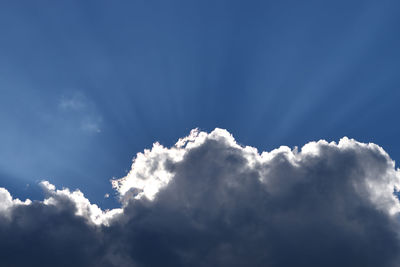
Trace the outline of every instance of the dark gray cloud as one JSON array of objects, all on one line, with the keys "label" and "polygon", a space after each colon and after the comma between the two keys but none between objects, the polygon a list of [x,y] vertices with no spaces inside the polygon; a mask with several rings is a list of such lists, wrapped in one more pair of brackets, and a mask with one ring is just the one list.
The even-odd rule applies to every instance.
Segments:
[{"label": "dark gray cloud", "polygon": [[400,205],[393,191],[398,189],[400,175],[389,156],[378,145],[361,143],[345,138],[337,144],[323,141],[309,143],[300,150],[283,147],[270,152],[258,153],[255,148],[239,146],[225,130],[217,129],[210,134],[194,131],[170,149],[155,143],[153,148],[137,155],[127,176],[112,183],[121,196],[122,209],[103,211],[88,201],[80,191],[57,190],[47,182],[41,183],[48,196],[44,201],[30,203],[13,200],[6,190],[0,190],[0,257],[2,266],[375,266],[398,266],[400,249],[398,216]]}]

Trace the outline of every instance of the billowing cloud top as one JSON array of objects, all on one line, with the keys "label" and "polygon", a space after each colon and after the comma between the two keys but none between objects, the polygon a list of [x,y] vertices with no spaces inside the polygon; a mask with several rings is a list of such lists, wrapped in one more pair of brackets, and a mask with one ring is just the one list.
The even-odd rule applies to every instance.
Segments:
[{"label": "billowing cloud top", "polygon": [[400,248],[398,215],[400,211],[399,201],[394,194],[400,187],[400,172],[385,151],[375,144],[364,144],[348,138],[341,139],[339,143],[322,141],[308,143],[299,150],[283,146],[270,152],[259,153],[256,148],[240,146],[226,130],[216,129],[210,133],[194,130],[169,149],[155,142],[152,149],[138,153],[127,176],[111,181],[121,200],[121,208],[103,211],[96,204],[91,204],[79,190],[72,192],[67,189],[58,190],[47,181],[41,183],[47,197],[42,201],[22,201],[12,198],[6,189],[0,187],[0,266],[398,266]]}]

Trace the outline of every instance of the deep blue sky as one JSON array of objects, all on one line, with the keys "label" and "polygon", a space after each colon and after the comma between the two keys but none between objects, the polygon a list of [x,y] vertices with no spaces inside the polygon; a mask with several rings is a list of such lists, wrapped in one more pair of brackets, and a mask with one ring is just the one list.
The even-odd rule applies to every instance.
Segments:
[{"label": "deep blue sky", "polygon": [[169,146],[196,127],[208,131],[218,127],[228,129],[240,143],[255,146],[261,150],[270,150],[280,145],[301,146],[309,141],[322,139],[333,140],[346,136],[365,142],[374,142],[384,147],[395,160],[400,160],[399,122],[400,106],[400,1],[186,1],[1,1],[0,11],[0,184],[17,197],[40,197],[35,183],[45,179],[60,187],[80,188],[90,199],[104,207],[116,205],[112,199],[104,199],[104,193],[113,193],[108,179],[124,176],[130,167],[133,156],[156,141]]}]

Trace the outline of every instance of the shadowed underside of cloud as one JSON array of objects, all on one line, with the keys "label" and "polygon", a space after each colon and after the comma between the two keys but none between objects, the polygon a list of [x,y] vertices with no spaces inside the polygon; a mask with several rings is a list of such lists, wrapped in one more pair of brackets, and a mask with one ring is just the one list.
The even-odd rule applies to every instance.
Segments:
[{"label": "shadowed underside of cloud", "polygon": [[341,139],[339,143],[321,141],[308,143],[299,150],[282,147],[272,151],[259,153],[255,148],[240,146],[226,130],[217,129],[210,133],[193,130],[189,136],[181,139],[172,148],[166,148],[157,143],[150,149],[136,155],[128,176],[111,182],[120,195],[121,208],[104,211],[88,201],[80,191],[58,190],[48,182],[41,182],[47,196],[43,201],[22,201],[12,198],[7,189],[0,189],[0,266],[375,266],[398,266],[400,249],[398,216],[400,205],[393,192],[399,189],[400,173],[388,155],[377,145],[360,143],[347,138]]}]

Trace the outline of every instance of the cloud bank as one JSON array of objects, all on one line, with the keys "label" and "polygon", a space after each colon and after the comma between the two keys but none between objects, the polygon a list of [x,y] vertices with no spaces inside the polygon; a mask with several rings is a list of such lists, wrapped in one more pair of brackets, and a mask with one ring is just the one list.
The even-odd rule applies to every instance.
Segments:
[{"label": "cloud bank", "polygon": [[14,200],[6,189],[0,188],[0,266],[6,266],[354,266],[398,266],[400,252],[399,223],[400,204],[394,193],[400,188],[400,172],[385,151],[375,144],[364,144],[348,138],[341,139],[339,143],[322,141],[311,142],[297,150],[283,146],[270,152],[259,152],[253,147],[239,145],[226,130],[216,129],[210,133],[194,130],[169,149],[155,142],[151,149],[138,153],[127,176],[111,181],[121,200],[121,209],[103,210],[93,204],[80,191],[58,190],[47,181],[41,183],[46,195],[44,201]]}]

